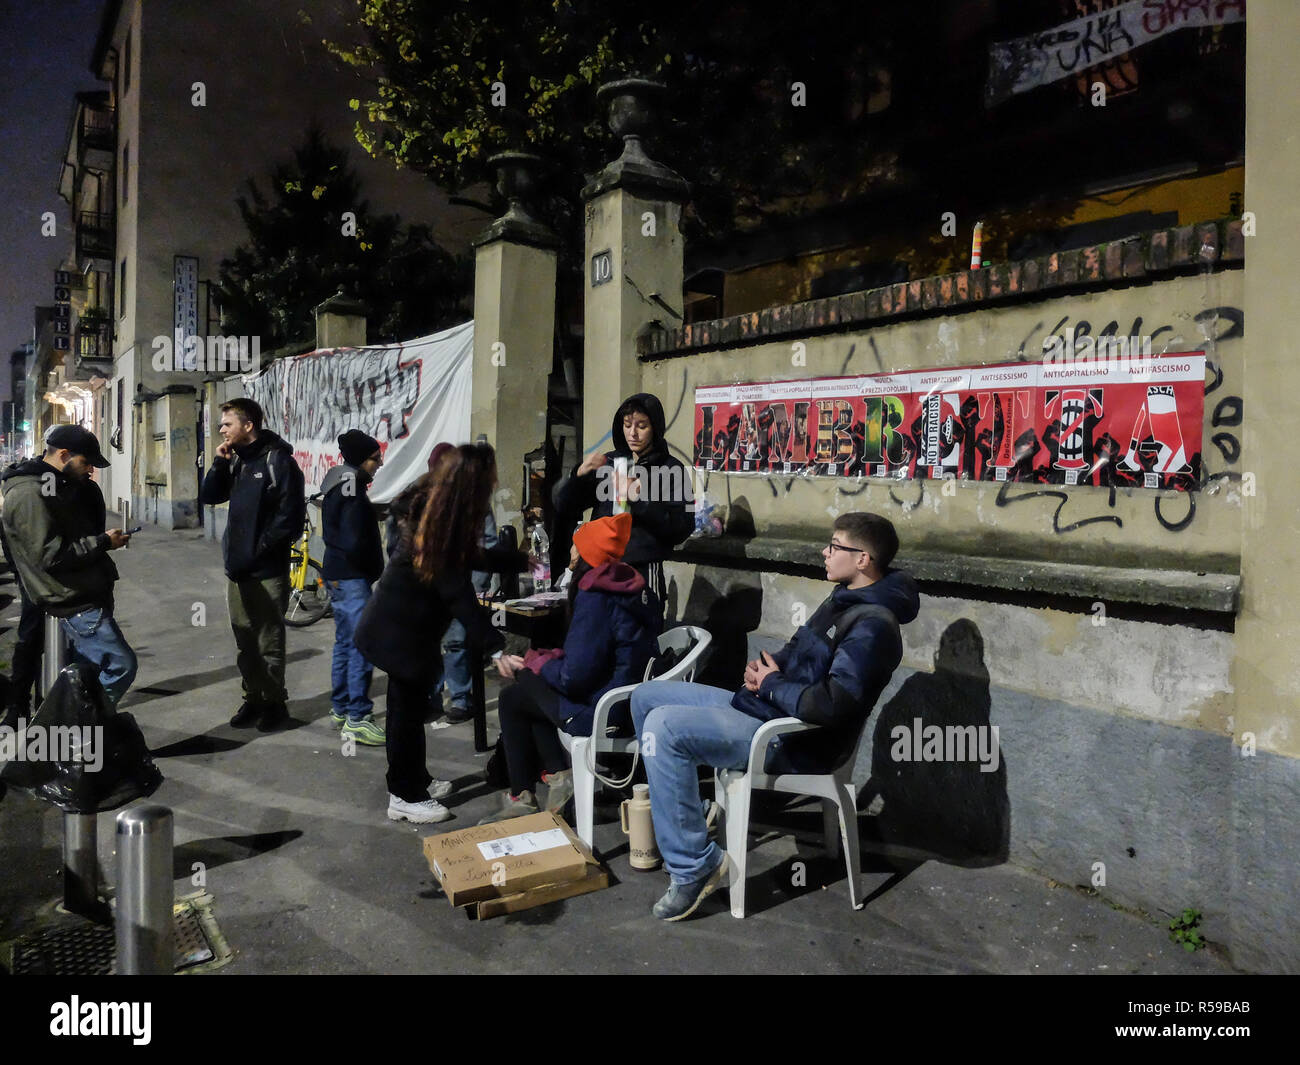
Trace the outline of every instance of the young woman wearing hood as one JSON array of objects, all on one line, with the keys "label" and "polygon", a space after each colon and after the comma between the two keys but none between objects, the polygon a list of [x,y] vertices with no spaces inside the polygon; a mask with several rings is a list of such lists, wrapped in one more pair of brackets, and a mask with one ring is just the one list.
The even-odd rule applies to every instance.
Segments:
[{"label": "young woman wearing hood", "polygon": [[662,405],[655,395],[641,392],[625,399],[615,414],[611,430],[613,451],[592,453],[553,489],[553,502],[558,519],[577,522],[588,508],[593,519],[615,514],[614,459],[623,458],[629,462],[628,509],[632,517],[632,530],[623,561],[644,575],[662,605],[666,589],[661,562],[694,530],[694,504],[689,469],[669,453],[665,439],[665,419]]}]

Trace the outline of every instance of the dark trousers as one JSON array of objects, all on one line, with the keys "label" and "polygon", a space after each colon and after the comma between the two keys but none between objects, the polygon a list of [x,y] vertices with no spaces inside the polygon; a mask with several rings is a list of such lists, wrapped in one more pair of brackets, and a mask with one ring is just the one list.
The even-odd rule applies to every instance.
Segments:
[{"label": "dark trousers", "polygon": [[30,717],[32,690],[41,665],[41,660],[44,648],[44,612],[21,591],[22,604],[16,644],[13,651],[11,680],[7,698],[8,707],[21,716]]},{"label": "dark trousers", "polygon": [[389,792],[405,802],[421,802],[429,799],[428,789],[432,780],[425,763],[426,753],[425,720],[429,716],[430,686],[428,681],[405,680],[390,674],[387,695],[387,711],[385,723],[385,742],[388,764],[386,780]]},{"label": "dark trousers", "polygon": [[285,704],[288,697],[285,682],[286,638],[284,616],[289,594],[288,574],[274,578],[229,581],[227,585],[229,614],[237,648],[237,663],[246,700],[260,705]]},{"label": "dark trousers", "polygon": [[557,734],[560,718],[560,696],[532,671],[520,670],[512,684],[502,690],[498,703],[500,723],[511,794],[518,796],[522,790],[533,790],[543,771],[550,773],[568,768],[567,755]]}]

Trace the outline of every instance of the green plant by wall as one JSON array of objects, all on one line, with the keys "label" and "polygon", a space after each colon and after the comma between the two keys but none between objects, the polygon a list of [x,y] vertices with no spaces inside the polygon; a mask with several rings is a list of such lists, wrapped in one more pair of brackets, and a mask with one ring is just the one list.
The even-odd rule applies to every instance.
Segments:
[{"label": "green plant by wall", "polygon": [[1201,914],[1198,910],[1187,908],[1169,924],[1170,937],[1174,942],[1182,945],[1186,951],[1191,952],[1206,947],[1206,942],[1199,929]]}]

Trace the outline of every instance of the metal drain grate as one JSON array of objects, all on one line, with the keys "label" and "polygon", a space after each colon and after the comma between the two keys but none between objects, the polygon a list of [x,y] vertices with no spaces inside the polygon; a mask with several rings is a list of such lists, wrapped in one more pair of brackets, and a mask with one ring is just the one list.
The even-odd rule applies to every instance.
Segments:
[{"label": "metal drain grate", "polygon": [[[115,971],[115,936],[113,927],[79,921],[75,924],[35,932],[12,942],[11,975],[46,975],[59,976],[112,975]],[[191,901],[176,903],[173,912],[173,928],[176,971],[213,962],[217,956],[204,925],[201,912]]]},{"label": "metal drain grate", "polygon": [[187,967],[211,961],[215,958],[215,952],[210,944],[200,921],[199,915],[193,907],[187,904],[177,904],[174,912],[173,927],[175,950],[175,967],[178,971]]},{"label": "metal drain grate", "polygon": [[47,975],[60,976],[83,975],[108,975],[112,970],[115,953],[115,936],[111,927],[88,924],[49,930],[23,937],[13,943],[12,971],[14,975]]}]

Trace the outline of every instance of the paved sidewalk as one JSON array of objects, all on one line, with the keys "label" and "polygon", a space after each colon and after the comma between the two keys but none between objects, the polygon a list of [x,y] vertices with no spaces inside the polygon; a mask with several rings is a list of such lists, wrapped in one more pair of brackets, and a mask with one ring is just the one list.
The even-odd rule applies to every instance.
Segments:
[{"label": "paved sidewalk", "polygon": [[[116,613],[140,660],[140,676],[121,707],[137,718],[166,779],[153,799],[175,810],[177,895],[193,892],[192,871],[201,862],[219,925],[236,956],[222,973],[825,972],[1220,973],[1233,971],[1214,951],[1189,954],[1170,942],[1164,927],[1014,867],[966,868],[930,861],[918,866],[864,852],[865,888],[873,896],[861,912],[849,908],[842,864],[827,862],[813,840],[820,813],[794,819],[811,834],[775,832],[751,839],[750,916],[738,922],[726,910],[724,891],[688,921],[665,926],[648,912],[667,884],[665,874],[633,871],[613,811],[598,812],[596,840],[618,882],[608,890],[485,922],[470,922],[441,896],[420,851],[421,836],[477,823],[498,801],[481,777],[486,755],[474,755],[469,724],[428,732],[431,773],[456,780],[450,823],[418,827],[386,821],[383,748],[360,748],[348,758],[328,720],[333,621],[288,633],[291,729],[272,735],[233,730],[225,723],[241,700],[218,548],[197,531],[170,533],[148,528],[115,557],[121,571]],[[60,812],[12,791],[0,805],[0,941],[32,927],[39,911],[60,895]],[[18,613],[18,600],[0,610],[7,630],[0,638],[0,659],[8,660]],[[112,814],[100,818],[100,860],[112,870]],[[792,887],[794,862],[805,862],[808,887]],[[380,712],[387,681],[377,672],[374,692]],[[0,578],[0,596],[16,594],[8,574]]]}]

